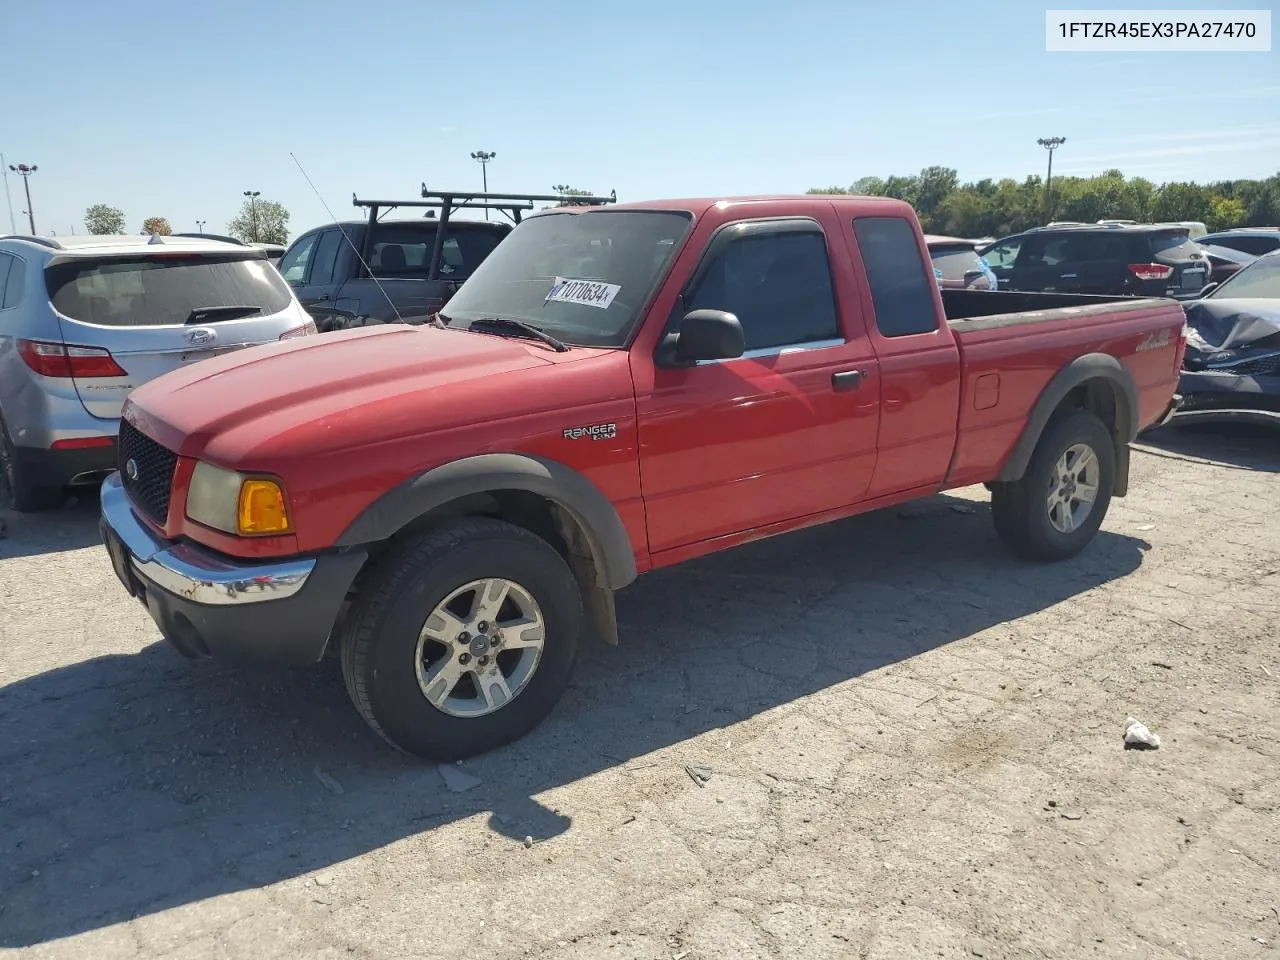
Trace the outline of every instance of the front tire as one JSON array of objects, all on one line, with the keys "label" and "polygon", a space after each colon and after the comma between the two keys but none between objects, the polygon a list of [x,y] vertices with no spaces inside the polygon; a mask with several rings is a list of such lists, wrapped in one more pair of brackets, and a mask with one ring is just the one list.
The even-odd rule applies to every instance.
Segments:
[{"label": "front tire", "polygon": [[572,674],[583,624],[582,600],[576,580],[563,558],[550,544],[525,529],[500,520],[473,517],[423,535],[381,559],[355,599],[340,638],[343,673],[351,699],[366,722],[393,746],[423,759],[449,761],[475,755],[516,740],[537,726],[557,704]]},{"label": "front tire", "polygon": [[1012,552],[1023,558],[1040,561],[1059,561],[1078,554],[1095,536],[1108,510],[1115,479],[1115,449],[1112,434],[1099,418],[1089,411],[1080,410],[1054,416],[1045,430],[1020,481],[995,483],[992,498],[992,516],[998,536]]}]

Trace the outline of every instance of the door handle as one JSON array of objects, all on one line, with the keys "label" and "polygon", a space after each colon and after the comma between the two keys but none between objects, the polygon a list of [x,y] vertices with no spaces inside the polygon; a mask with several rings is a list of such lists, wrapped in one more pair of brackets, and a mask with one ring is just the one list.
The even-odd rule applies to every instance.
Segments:
[{"label": "door handle", "polygon": [[1061,277],[1063,279],[1074,279],[1078,277],[1078,274],[1074,273],[1070,273],[1066,274],[1062,274]]},{"label": "door handle", "polygon": [[832,373],[832,386],[834,390],[840,391],[857,389],[861,384],[863,377],[863,372],[859,370],[843,371]]}]

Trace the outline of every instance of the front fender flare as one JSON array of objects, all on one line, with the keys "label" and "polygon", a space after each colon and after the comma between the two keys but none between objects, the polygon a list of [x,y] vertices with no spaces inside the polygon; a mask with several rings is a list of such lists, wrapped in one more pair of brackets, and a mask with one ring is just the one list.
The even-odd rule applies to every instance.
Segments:
[{"label": "front fender flare", "polygon": [[1115,495],[1122,497],[1127,490],[1128,477],[1129,445],[1137,436],[1139,415],[1139,396],[1137,386],[1130,371],[1114,357],[1107,354],[1094,353],[1081,356],[1064,366],[1046,386],[1033,406],[1026,425],[997,478],[1001,482],[1011,482],[1021,479],[1048,422],[1071,391],[1090,381],[1101,380],[1110,386],[1114,397],[1116,418],[1113,434],[1115,440],[1117,465]]},{"label": "front fender flare", "polygon": [[384,541],[409,524],[433,510],[466,496],[503,490],[518,490],[536,494],[556,503],[571,515],[585,534],[596,558],[602,588],[618,591],[636,579],[637,571],[633,549],[622,520],[608,498],[582,474],[558,462],[529,454],[496,453],[479,455],[446,463],[407,480],[381,495],[355,518],[338,539],[336,547],[348,547]]}]

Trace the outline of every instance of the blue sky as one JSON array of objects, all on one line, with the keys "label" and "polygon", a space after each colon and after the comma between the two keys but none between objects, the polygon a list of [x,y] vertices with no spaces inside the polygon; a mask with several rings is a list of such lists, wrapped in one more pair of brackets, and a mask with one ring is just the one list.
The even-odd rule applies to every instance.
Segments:
[{"label": "blue sky", "polygon": [[[185,2],[0,0],[0,149],[7,162],[39,164],[31,183],[38,230],[81,233],[84,208],[99,201],[123,208],[132,231],[149,215],[166,215],[177,230],[223,230],[250,188],[287,205],[294,233],[330,219],[289,155],[295,153],[338,218],[353,216],[350,195],[413,198],[424,180],[433,187],[480,189],[480,169],[468,155],[477,148],[497,152],[489,168],[491,189],[541,193],[562,182],[627,199],[797,191],[940,164],[956,168],[963,179],[1040,174],[1046,159],[1036,137],[1066,136],[1054,172],[1089,174],[1112,166],[1156,180],[1260,177],[1280,170],[1280,54],[1272,53],[1046,53],[1044,4],[998,0],[977,4],[899,0],[891,3],[646,0],[642,3],[386,0],[370,3],[300,0]],[[1224,9],[1270,4],[1165,1],[1161,8]],[[15,215],[25,208],[21,181],[9,176]],[[0,205],[0,230],[8,228],[8,209]]]}]

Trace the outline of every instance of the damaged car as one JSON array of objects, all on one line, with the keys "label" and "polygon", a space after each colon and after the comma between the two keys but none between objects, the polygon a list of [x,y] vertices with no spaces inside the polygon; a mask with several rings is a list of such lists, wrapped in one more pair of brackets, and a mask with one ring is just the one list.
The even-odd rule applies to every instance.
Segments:
[{"label": "damaged car", "polygon": [[1204,296],[1185,304],[1188,340],[1179,387],[1182,403],[1174,422],[1193,420],[1229,420],[1267,423],[1280,427],[1280,251],[1259,257],[1220,285],[1211,285]]}]

